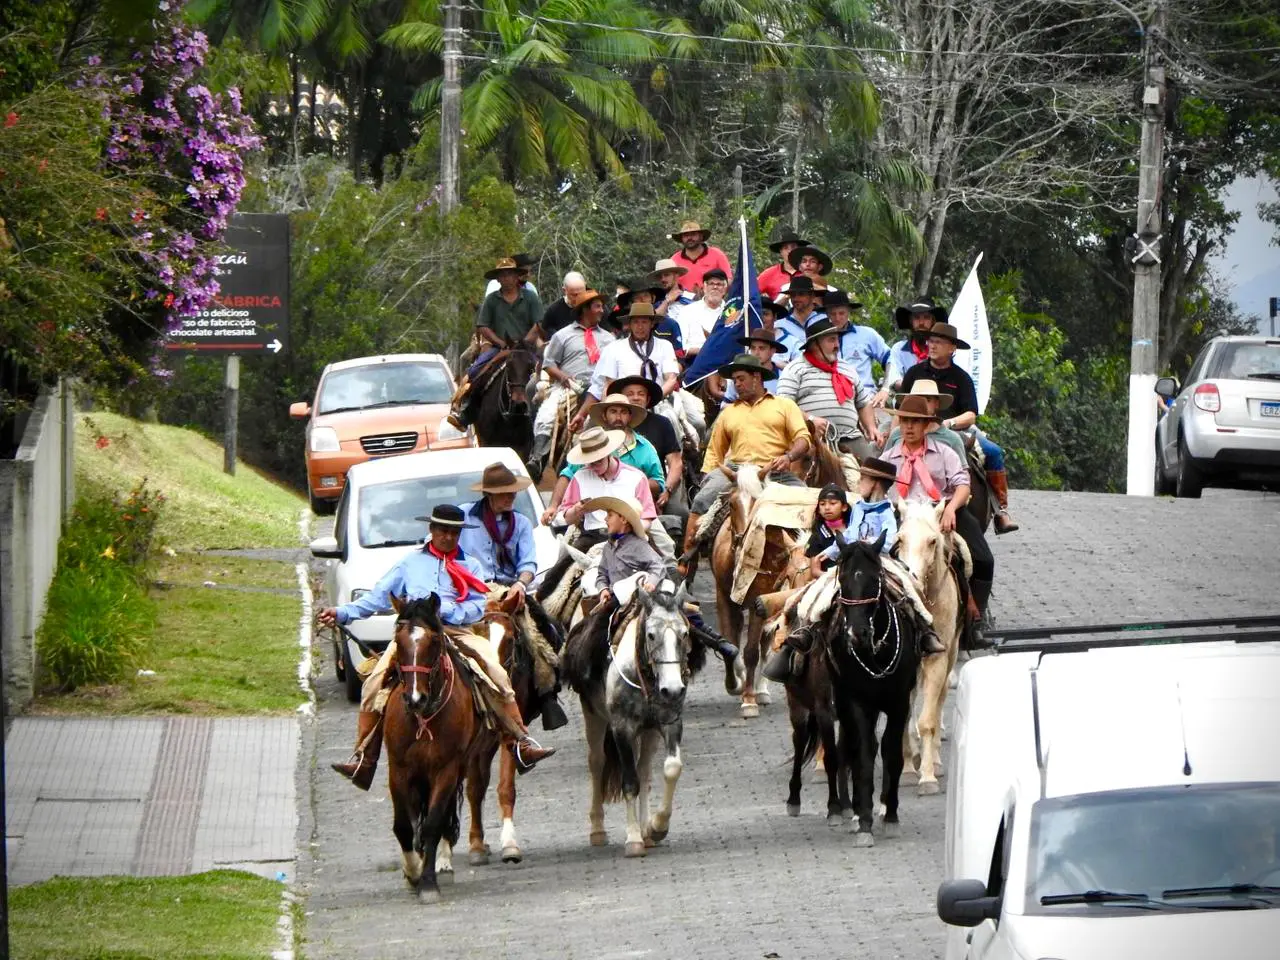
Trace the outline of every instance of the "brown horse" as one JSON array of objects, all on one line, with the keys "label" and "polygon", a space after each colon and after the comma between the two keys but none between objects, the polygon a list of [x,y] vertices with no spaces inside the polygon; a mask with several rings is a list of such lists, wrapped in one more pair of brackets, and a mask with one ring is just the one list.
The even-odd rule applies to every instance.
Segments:
[{"label": "brown horse", "polygon": [[386,702],[384,722],[384,740],[388,761],[388,781],[394,809],[393,831],[401,848],[403,874],[411,886],[416,887],[420,901],[434,904],[440,897],[437,875],[437,854],[443,839],[449,846],[457,841],[460,829],[458,810],[462,778],[476,751],[486,742],[486,732],[478,717],[472,692],[462,674],[464,669],[447,643],[439,616],[439,597],[434,595],[404,603],[393,597],[397,615],[395,641],[400,679]]}]

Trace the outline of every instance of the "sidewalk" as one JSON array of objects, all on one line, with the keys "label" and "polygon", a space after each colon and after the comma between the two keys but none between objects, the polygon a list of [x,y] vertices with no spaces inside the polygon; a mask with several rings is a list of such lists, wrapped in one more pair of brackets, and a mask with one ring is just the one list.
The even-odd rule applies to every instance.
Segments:
[{"label": "sidewalk", "polygon": [[195,873],[215,868],[239,868],[273,878],[281,871],[293,879],[297,828],[295,769],[301,734],[298,718],[239,717],[175,717],[91,719],[35,717],[14,719],[6,740],[6,776],[8,879],[12,886],[36,882],[55,876],[122,875],[149,876]]}]

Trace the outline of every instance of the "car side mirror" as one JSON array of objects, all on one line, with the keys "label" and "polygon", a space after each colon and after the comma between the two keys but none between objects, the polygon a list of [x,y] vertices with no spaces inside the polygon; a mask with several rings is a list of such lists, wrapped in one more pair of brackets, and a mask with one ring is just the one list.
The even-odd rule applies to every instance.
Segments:
[{"label": "car side mirror", "polygon": [[322,536],[310,542],[310,552],[314,557],[322,559],[342,559],[342,552],[339,547],[336,538],[332,536]]},{"label": "car side mirror", "polygon": [[289,410],[289,416],[294,419],[305,419],[311,414],[311,408],[308,402],[295,402],[290,405]]},{"label": "car side mirror", "polygon": [[988,896],[985,883],[975,879],[961,879],[944,882],[939,886],[936,899],[937,913],[944,923],[955,926],[972,927],[977,926],[985,920],[998,918],[1001,906],[1000,897]]},{"label": "car side mirror", "polygon": [[1160,396],[1169,399],[1176,397],[1179,391],[1179,387],[1177,379],[1173,377],[1161,377],[1156,381],[1155,388],[1155,392]]}]

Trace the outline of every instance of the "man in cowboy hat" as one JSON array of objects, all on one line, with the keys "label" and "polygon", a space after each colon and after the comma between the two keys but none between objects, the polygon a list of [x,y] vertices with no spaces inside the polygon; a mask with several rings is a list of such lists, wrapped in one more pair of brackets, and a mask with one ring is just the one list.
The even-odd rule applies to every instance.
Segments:
[{"label": "man in cowboy hat", "polygon": [[818,248],[810,245],[797,247],[789,252],[787,260],[795,271],[792,280],[802,276],[808,277],[816,287],[825,289],[827,285],[823,279],[832,269],[833,263],[829,255]]},{"label": "man in cowboy hat", "polygon": [[822,302],[823,291],[817,290],[809,276],[797,276],[788,285],[787,295],[790,299],[791,310],[788,315],[776,321],[775,326],[785,335],[784,342],[793,341],[797,344],[797,350],[801,348],[807,336],[805,328],[818,312],[817,307]]},{"label": "man in cowboy hat", "polygon": [[822,308],[839,334],[839,355],[851,364],[858,374],[858,383],[874,392],[876,384],[872,370],[873,363],[879,363],[883,369],[889,358],[889,347],[880,333],[870,326],[860,326],[853,323],[851,317],[852,311],[861,309],[861,304],[850,300],[846,292],[838,290],[829,290],[823,295]]},{"label": "man in cowboy hat", "polygon": [[585,279],[579,271],[570,271],[564,275],[562,295],[546,308],[540,323],[543,332],[546,337],[551,337],[558,331],[574,321],[574,302],[587,288]]},{"label": "man in cowboy hat", "polygon": [[647,478],[636,468],[622,462],[616,454],[625,442],[625,433],[620,430],[609,430],[593,425],[582,431],[566,458],[569,464],[587,469],[579,469],[567,483],[561,497],[559,484],[548,509],[543,516],[543,523],[550,524],[558,513],[567,525],[580,524],[584,535],[577,543],[580,550],[604,539],[604,511],[588,511],[583,505],[584,501],[599,496],[631,496],[641,505],[641,516],[647,523],[657,516]]},{"label": "man in cowboy hat", "polygon": [[837,445],[841,452],[852,452],[859,460],[877,455],[881,442],[870,401],[873,395],[870,389],[860,384],[856,370],[839,355],[839,334],[831,320],[820,315],[809,324],[802,354],[786,366],[779,381],[778,396],[793,399],[820,436],[830,427],[834,432]]},{"label": "man in cowboy hat", "polygon": [[[756,357],[763,364],[776,372],[780,370],[776,357],[787,354],[787,349],[776,337],[776,331],[770,331],[759,327],[748,335],[737,338],[737,343],[745,348],[746,352]],[[729,405],[738,398],[736,388],[731,381],[726,382],[716,375],[715,379],[724,385],[720,392],[722,399],[722,405]],[[778,379],[768,379],[763,382],[767,393],[777,395]]]},{"label": "man in cowboy hat", "polygon": [[703,273],[702,286],[702,296],[679,312],[678,319],[686,362],[699,352],[708,335],[724,312],[729,281],[726,272],[718,268],[713,268]]},{"label": "man in cowboy hat", "polygon": [[655,499],[655,507],[662,513],[684,517],[688,513],[682,498],[674,497],[683,480],[683,452],[673,424],[666,416],[654,412],[653,408],[663,397],[661,388],[656,382],[640,376],[615,379],[610,389],[615,393],[625,396],[633,406],[644,407],[649,415],[632,423],[631,430],[650,442],[663,466],[665,474],[663,488]]},{"label": "man in cowboy hat", "polygon": [[909,393],[915,383],[923,379],[933,380],[938,386],[939,392],[953,397],[953,408],[944,425],[958,432],[972,431],[983,452],[986,477],[997,499],[998,509],[994,522],[995,534],[1001,535],[1019,530],[1019,525],[1008,515],[1008,484],[1003,450],[976,428],[978,405],[975,385],[967,372],[952,362],[957,349],[970,349],[969,344],[961,339],[955,327],[945,323],[935,323],[927,335],[928,362],[915,364],[902,378],[902,389]]},{"label": "man in cowboy hat", "polygon": [[955,531],[968,545],[973,560],[969,612],[975,645],[982,645],[982,620],[985,615],[994,577],[994,559],[978,521],[965,507],[970,496],[970,478],[964,460],[951,448],[928,432],[927,424],[936,417],[930,411],[930,402],[924,396],[906,396],[896,410],[901,430],[901,439],[885,451],[881,459],[893,465],[897,473],[891,493],[895,498],[945,504],[940,523],[943,532]]},{"label": "man in cowboy hat", "polygon": [[[721,377],[732,379],[738,398],[721,412],[712,427],[703,464],[704,480],[692,505],[686,528],[683,552],[688,555],[694,546],[698,521],[730,483],[719,467],[750,463],[761,467],[770,480],[797,486],[805,485],[789,468],[809,450],[809,434],[803,415],[792,399],[768,394],[763,383],[777,377],[776,371],[751,354],[740,354],[730,363],[716,370]],[[682,564],[682,574],[687,572],[687,564]]]},{"label": "man in cowboy hat", "polygon": [[[615,390],[592,408],[589,414],[589,420],[607,430],[621,430],[624,434],[624,442],[615,453],[621,461],[642,470],[649,482],[651,494],[656,500],[665,488],[665,475],[655,447],[644,437],[636,432],[636,427],[646,421],[649,415],[647,405],[634,403],[624,394]],[[568,463],[561,475],[573,476],[580,467]]]},{"label": "man in cowboy hat", "polygon": [[[906,396],[922,397],[928,402],[927,410],[936,419],[926,422],[926,431],[956,452],[963,462],[967,462],[967,455],[962,437],[954,431],[942,425],[941,416],[952,408],[953,400],[951,396],[939,393],[936,382],[930,380],[920,380],[914,384],[909,394],[894,394],[895,403],[899,405]],[[895,425],[885,443],[886,448],[893,446],[901,440],[901,428]]]},{"label": "man in cowboy hat", "polygon": [[903,389],[901,382],[907,370],[928,359],[927,339],[929,330],[937,323],[947,323],[948,315],[946,309],[924,298],[895,308],[894,316],[897,329],[908,332],[908,337],[895,343],[891,348],[880,391],[876,394],[874,405],[881,408],[885,405],[891,393]]},{"label": "man in cowboy hat", "polygon": [[702,227],[697,221],[685,220],[679,229],[669,235],[671,239],[681,244],[681,248],[672,255],[671,259],[679,266],[686,268],[687,272],[679,278],[679,285],[687,291],[695,292],[700,288],[705,272],[719,267],[731,281],[733,275],[731,265],[722,249],[707,244],[711,231]]},{"label": "man in cowboy hat", "polygon": [[575,296],[572,309],[573,322],[553,335],[544,350],[543,368],[552,384],[536,413],[533,430],[534,434],[533,459],[539,460],[548,454],[557,415],[567,392],[580,396],[584,395],[605,348],[616,341],[616,337],[600,326],[604,312],[603,297],[597,291],[584,289]]},{"label": "man in cowboy hat", "polygon": [[761,296],[775,302],[779,298],[783,285],[795,277],[795,269],[788,260],[790,252],[798,247],[809,246],[809,241],[790,229],[786,229],[768,246],[778,257],[780,261],[772,265],[759,274],[757,281]]},{"label": "man in cowboy hat", "polygon": [[[521,288],[527,289],[537,295],[538,291],[536,287],[530,280],[533,265],[537,262],[537,257],[530,253],[523,252],[512,255],[510,259],[514,261],[518,269]],[[489,279],[485,291],[486,297],[500,288],[500,281],[496,277]]]},{"label": "man in cowboy hat", "polygon": [[680,367],[673,348],[669,343],[653,336],[654,308],[648,303],[633,303],[629,313],[628,336],[615,342],[602,351],[583,405],[569,427],[574,433],[581,428],[591,407],[608,393],[611,382],[621,377],[639,375],[661,382],[664,396],[677,390]]},{"label": "man in cowboy hat", "polygon": [[[489,705],[522,772],[555,753],[554,748],[543,748],[530,737],[517,708],[511,682],[489,638],[460,628],[479,623],[485,608],[484,594],[488,592],[479,563],[459,550],[458,541],[466,520],[461,509],[449,503],[436,506],[429,517],[418,518],[429,523],[429,540],[422,550],[407,554],[368,592],[350,603],[321,610],[317,619],[322,626],[338,626],[369,617],[390,606],[392,596],[405,600],[421,599],[434,594],[440,599],[439,616],[452,641],[483,669],[501,693]],[[369,790],[381,752],[385,676],[395,661],[396,644],[390,644],[364,683],[355,751],[349,761],[331,766],[361,790]]]},{"label": "man in cowboy hat", "polygon": [[684,290],[679,281],[688,271],[687,267],[677,264],[674,259],[664,258],[656,261],[653,270],[643,281],[646,288],[655,289],[659,291],[653,302],[656,316],[678,322],[679,312],[694,301],[695,295],[691,292]]}]

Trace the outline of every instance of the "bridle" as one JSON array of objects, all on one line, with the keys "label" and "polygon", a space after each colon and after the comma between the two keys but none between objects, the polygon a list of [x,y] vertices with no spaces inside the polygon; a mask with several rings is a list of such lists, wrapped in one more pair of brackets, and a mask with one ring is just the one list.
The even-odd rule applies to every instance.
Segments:
[{"label": "bridle", "polygon": [[[879,637],[872,636],[871,647],[873,652],[881,648],[892,632],[894,640],[894,651],[890,662],[882,669],[873,668],[862,660],[853,642],[854,631],[846,627],[846,649],[857,664],[873,681],[883,679],[895,671],[901,659],[903,647],[898,611],[894,604],[890,603],[886,605],[888,613],[883,631]],[[837,595],[835,601],[845,608],[833,622],[844,621],[849,613],[847,608],[879,603],[883,599],[885,578],[882,572],[877,581],[877,591],[873,597],[853,599],[846,598],[841,590]],[[871,622],[874,623],[874,610],[871,615]]]},{"label": "bridle", "polygon": [[[419,673],[424,676],[424,682],[427,688],[428,707],[431,703],[431,679],[433,674],[442,674],[445,678],[440,682],[445,685],[438,703],[428,716],[424,716],[410,708],[417,722],[417,731],[414,739],[420,740],[425,733],[430,741],[434,739],[429,727],[431,722],[441,713],[451,700],[456,672],[452,664],[452,660],[444,649],[444,641],[441,637],[441,652],[435,663],[430,665],[418,665],[416,661],[417,657],[417,642],[413,643],[411,650],[412,659],[409,664],[399,664],[398,667],[402,674],[410,674],[413,678],[414,693],[416,690],[416,677]],[[397,620],[397,630],[402,626],[406,627],[413,621],[405,620]]]}]

